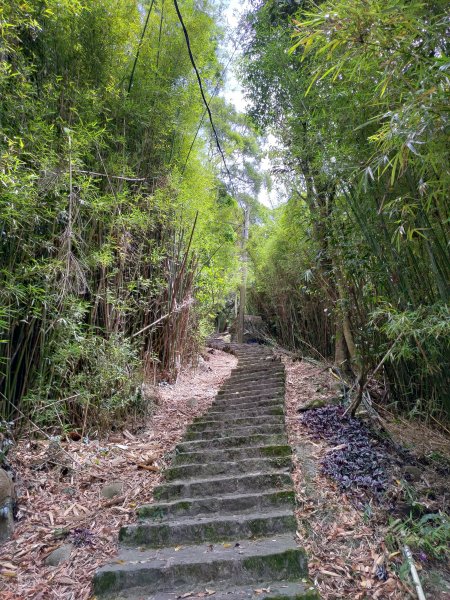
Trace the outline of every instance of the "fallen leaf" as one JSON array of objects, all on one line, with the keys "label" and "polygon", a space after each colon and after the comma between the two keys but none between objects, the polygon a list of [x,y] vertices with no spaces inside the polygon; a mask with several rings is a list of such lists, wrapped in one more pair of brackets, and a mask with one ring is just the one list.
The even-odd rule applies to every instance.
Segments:
[{"label": "fallen leaf", "polygon": [[160,470],[160,468],[156,466],[152,465],[142,464],[138,464],[136,468],[141,469],[152,472],[159,472]]},{"label": "fallen leaf", "polygon": [[17,572],[13,571],[11,571],[5,570],[0,573],[1,576],[9,578],[13,578],[17,577]]}]

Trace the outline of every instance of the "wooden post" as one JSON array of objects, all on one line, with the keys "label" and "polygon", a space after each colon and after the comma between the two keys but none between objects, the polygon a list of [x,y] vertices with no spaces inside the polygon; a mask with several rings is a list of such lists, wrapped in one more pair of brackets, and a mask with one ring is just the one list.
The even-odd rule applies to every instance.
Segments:
[{"label": "wooden post", "polygon": [[239,317],[238,322],[238,332],[237,339],[238,343],[243,343],[244,333],[245,309],[247,285],[247,271],[248,273],[247,264],[248,259],[247,250],[247,242],[249,234],[249,225],[250,211],[248,206],[246,205],[244,212],[244,225],[242,239],[242,269],[240,291]]}]

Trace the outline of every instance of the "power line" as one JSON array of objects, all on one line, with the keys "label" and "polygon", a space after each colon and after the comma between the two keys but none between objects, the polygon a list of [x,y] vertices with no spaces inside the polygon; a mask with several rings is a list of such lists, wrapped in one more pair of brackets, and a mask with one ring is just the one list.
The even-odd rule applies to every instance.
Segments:
[{"label": "power line", "polygon": [[191,48],[189,35],[183,20],[178,4],[177,0],[174,0],[174,4],[177,15],[183,30],[184,35],[191,63],[195,71],[202,99],[205,106],[214,135],[217,147],[221,156],[226,171],[231,183],[231,175],[227,166],[224,153],[221,147],[216,128],[215,127],[211,111],[207,100],[206,99],[200,74],[194,59]]},{"label": "power line", "polygon": [[[191,48],[189,35],[179,8],[177,0],[174,0],[174,4],[177,15],[183,30],[184,35],[190,59],[196,75],[201,95],[205,108],[193,140],[189,149],[187,157],[182,170],[183,174],[195,142],[203,122],[206,113],[207,113],[214,135],[217,147],[222,159],[226,173],[227,173],[234,196],[236,196],[234,188],[231,174],[226,163],[225,155],[222,149],[209,105],[212,100],[218,92],[220,85],[220,80],[217,84],[209,100],[206,99],[200,74],[195,61]],[[155,0],[152,0],[148,12],[135,57],[127,91],[130,93],[139,56]],[[202,264],[199,273],[203,270],[203,269],[219,251],[225,244],[223,243],[218,245],[215,249]],[[237,49],[236,44],[233,52],[222,72],[224,74],[232,60]],[[234,233],[241,227],[241,223],[232,228]],[[159,36],[159,41],[161,37],[162,19],[161,17]]]},{"label": "power line", "polygon": [[[200,121],[193,139],[190,145],[188,153],[184,164],[181,172],[184,174],[186,167],[199,132],[202,126],[204,118],[207,112],[206,108],[205,108],[200,119]],[[217,94],[220,88],[221,80],[223,76],[226,72],[233,59],[235,54],[237,50],[237,44],[235,47],[227,63],[222,71],[221,75],[208,102],[208,106]]]}]

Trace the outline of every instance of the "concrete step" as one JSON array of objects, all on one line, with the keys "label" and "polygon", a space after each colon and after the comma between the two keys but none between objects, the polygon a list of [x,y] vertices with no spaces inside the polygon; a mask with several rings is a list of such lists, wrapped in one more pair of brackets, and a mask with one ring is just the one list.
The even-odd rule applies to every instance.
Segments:
[{"label": "concrete step", "polygon": [[179,500],[172,502],[161,503],[141,506],[137,511],[139,518],[158,520],[202,515],[219,514],[223,515],[248,512],[264,511],[270,508],[276,509],[289,507],[293,510],[295,503],[295,494],[293,490],[264,490],[266,491],[252,494],[233,494],[192,499]]},{"label": "concrete step", "polygon": [[240,448],[216,449],[211,449],[207,451],[198,451],[177,453],[172,465],[192,464],[226,461],[231,462],[249,458],[271,458],[276,457],[291,456],[292,452],[290,446],[286,444],[271,444],[267,445],[262,444],[255,446],[244,446]]},{"label": "concrete step", "polygon": [[280,399],[277,399],[268,403],[254,406],[250,405],[246,407],[240,407],[238,411],[233,407],[231,410],[220,410],[220,408],[212,406],[210,410],[202,416],[200,420],[206,419],[214,419],[226,421],[233,419],[238,415],[243,418],[246,417],[253,417],[269,415],[279,415],[284,416],[284,403],[281,403]]},{"label": "concrete step", "polygon": [[249,389],[253,387],[262,387],[272,385],[280,385],[284,387],[285,383],[284,376],[278,375],[273,376],[266,376],[259,378],[250,377],[246,379],[237,378],[234,380],[230,380],[225,384],[221,387],[221,391],[226,390],[224,391],[239,389]]},{"label": "concrete step", "polygon": [[262,425],[266,424],[270,425],[279,424],[284,425],[284,415],[268,415],[253,417],[254,416],[244,417],[237,417],[231,414],[228,418],[220,420],[208,420],[208,412],[202,418],[202,420],[197,420],[189,426],[189,431],[207,431],[231,428],[235,427],[251,425]]},{"label": "concrete step", "polygon": [[239,540],[232,544],[219,544],[211,546],[207,544],[178,548],[166,548],[142,551],[131,549],[122,549],[116,561],[99,569],[95,575],[93,589],[94,594],[102,598],[118,599],[117,592],[139,588],[145,589],[146,594],[166,592],[189,591],[195,586],[221,587],[232,586],[246,586],[257,587],[257,582],[264,581],[270,582],[293,581],[307,576],[307,562],[304,550],[297,547],[292,535],[281,535],[254,541]]},{"label": "concrete step", "polygon": [[185,440],[190,441],[200,440],[219,439],[223,437],[262,434],[282,434],[285,430],[284,424],[265,424],[261,425],[237,426],[232,427],[212,429],[208,431],[188,431],[184,437]]},{"label": "concrete step", "polygon": [[278,392],[285,393],[284,384],[278,383],[268,383],[270,384],[230,389],[226,389],[222,390],[217,394],[216,399],[219,400],[225,398],[241,397],[250,396],[260,396]]},{"label": "concrete step", "polygon": [[256,493],[258,491],[262,492],[266,489],[290,489],[292,486],[292,481],[288,473],[281,471],[273,471],[262,473],[252,473],[243,475],[227,477],[228,476],[192,479],[184,481],[170,482],[158,486],[154,491],[154,499],[161,501],[171,501],[183,498],[192,498],[230,494]]},{"label": "concrete step", "polygon": [[[200,600],[210,596],[212,600],[320,600],[317,592],[310,581],[303,577],[302,582],[296,583],[287,581],[275,582],[270,581],[262,582],[258,582],[258,587],[252,586],[226,587],[222,590],[211,590],[210,587],[199,587],[193,590],[188,591],[187,600]],[[183,594],[178,593],[165,592],[148,595],[145,589],[135,589],[128,591],[119,592],[119,595],[114,595],[114,600],[175,600],[183,597]]]},{"label": "concrete step", "polygon": [[286,434],[257,434],[246,436],[227,436],[205,440],[190,441],[182,442],[176,446],[177,453],[184,452],[196,452],[211,449],[221,449],[234,448],[246,446],[277,445],[287,443]]},{"label": "concrete step", "polygon": [[284,400],[282,396],[267,396],[269,397],[258,399],[260,398],[252,398],[241,402],[231,401],[229,403],[223,402],[211,405],[210,411],[208,413],[209,415],[219,413],[221,413],[223,417],[235,416],[240,415],[243,411],[263,409],[267,408],[280,407],[284,412]]},{"label": "concrete step", "polygon": [[167,481],[173,481],[196,477],[203,478],[227,475],[234,475],[275,470],[283,470],[290,471],[292,467],[291,455],[277,458],[251,458],[235,461],[202,462],[185,465],[173,465],[164,471],[164,476]]},{"label": "concrete step", "polygon": [[212,515],[201,517],[185,518],[158,523],[145,521],[123,527],[120,531],[119,540],[122,544],[129,546],[143,546],[157,548],[206,542],[220,542],[232,540],[258,538],[287,533],[295,534],[297,523],[291,508],[274,510],[269,512],[238,515]]}]

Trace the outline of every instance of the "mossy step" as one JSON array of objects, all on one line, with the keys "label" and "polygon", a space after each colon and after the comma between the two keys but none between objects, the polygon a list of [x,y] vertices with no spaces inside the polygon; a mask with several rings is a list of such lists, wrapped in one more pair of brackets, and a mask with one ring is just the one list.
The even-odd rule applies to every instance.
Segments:
[{"label": "mossy step", "polygon": [[223,437],[238,436],[260,434],[282,434],[285,430],[284,424],[264,424],[262,425],[234,426],[230,426],[225,429],[221,428],[212,429],[208,431],[202,431],[188,430],[183,438],[186,440],[198,440],[219,439]]},{"label": "mossy step", "polygon": [[249,374],[245,376],[241,374],[233,376],[226,380],[223,387],[227,387],[232,385],[241,384],[256,383],[260,383],[264,382],[268,380],[273,380],[285,382],[285,373],[282,371],[277,371],[272,373],[262,372],[255,374]]},{"label": "mossy step", "polygon": [[172,481],[195,477],[199,477],[203,478],[208,476],[235,475],[249,473],[261,472],[269,470],[291,470],[292,466],[291,456],[285,456],[276,458],[246,458],[242,460],[234,461],[203,462],[186,465],[173,465],[164,471],[164,476],[167,481]]},{"label": "mossy step", "polygon": [[93,593],[100,598],[116,599],[119,591],[143,588],[146,594],[183,590],[191,590],[193,586],[212,585],[254,586],[259,581],[295,581],[307,576],[307,562],[304,550],[297,547],[291,534],[253,541],[247,540],[235,540],[234,544],[215,544],[212,548],[207,544],[183,547],[176,551],[172,548],[141,551],[132,549],[122,549],[116,561],[99,569],[94,576]]},{"label": "mossy step", "polygon": [[238,539],[247,539],[264,537],[291,532],[295,533],[297,525],[292,509],[273,509],[269,512],[239,515],[217,516],[183,518],[162,523],[146,521],[122,527],[119,536],[119,541],[123,544],[129,546],[143,546],[157,548],[207,542],[220,542]]},{"label": "mossy step", "polygon": [[205,413],[201,419],[197,419],[189,427],[189,431],[207,431],[215,429],[225,429],[229,427],[250,425],[279,424],[284,424],[284,415],[268,415],[252,417],[253,416],[244,417],[233,415],[227,415],[227,419],[217,420],[208,419],[208,413]]},{"label": "mossy step", "polygon": [[252,406],[241,408],[238,411],[233,408],[229,410],[220,410],[217,408],[213,410],[213,405],[210,410],[197,419],[194,419],[194,423],[210,419],[227,421],[230,419],[234,419],[238,415],[243,418],[252,417],[262,417],[266,415],[277,415],[284,416],[285,413],[284,408],[284,403],[278,399],[276,400],[261,406]]},{"label": "mossy step", "polygon": [[266,402],[276,400],[281,404],[284,404],[284,392],[281,390],[268,390],[264,392],[247,394],[231,394],[227,396],[220,396],[215,399],[211,405],[210,410],[223,409],[232,406],[236,407],[255,404],[257,405]]},{"label": "mossy step", "polygon": [[215,419],[227,419],[238,416],[244,417],[249,416],[253,411],[253,416],[262,416],[270,411],[274,414],[280,414],[284,415],[284,398],[268,398],[261,400],[252,400],[246,403],[240,405],[230,404],[231,405],[224,404],[223,406],[217,405],[212,405],[209,411],[203,416],[209,416]]},{"label": "mossy step", "polygon": [[284,384],[280,382],[268,382],[267,384],[257,385],[239,386],[235,386],[228,388],[222,388],[221,393],[216,396],[217,400],[223,397],[231,397],[253,395],[258,395],[262,394],[266,391],[274,392],[273,391],[281,392],[285,392]]},{"label": "mossy step", "polygon": [[220,393],[217,394],[216,398],[222,398],[222,396],[238,396],[255,395],[267,392],[277,391],[281,392],[285,391],[284,383],[281,381],[272,380],[256,385],[250,383],[247,385],[234,385],[227,388],[221,388]]},{"label": "mossy step", "polygon": [[295,505],[295,492],[291,489],[282,491],[276,490],[268,490],[254,494],[233,494],[193,499],[178,500],[174,502],[161,503],[141,506],[137,510],[138,518],[143,519],[152,519],[158,521],[189,516],[219,514],[223,515],[248,512],[263,511],[269,508],[285,508],[290,507],[291,511]]},{"label": "mossy step", "polygon": [[170,501],[179,498],[192,498],[237,493],[250,493],[274,488],[283,489],[290,489],[292,486],[292,481],[289,474],[281,471],[274,471],[263,473],[253,473],[242,475],[226,477],[211,477],[203,479],[195,479],[183,481],[171,482],[158,486],[154,491],[154,498],[157,500]]},{"label": "mossy step", "polygon": [[236,415],[240,415],[240,410],[249,410],[261,408],[276,404],[284,408],[284,394],[280,393],[272,393],[274,394],[263,395],[237,399],[225,399],[215,400],[211,405],[207,414],[215,412],[222,412],[225,416],[229,416],[229,413],[235,411]]},{"label": "mossy step", "polygon": [[233,403],[237,404],[242,403],[249,402],[253,400],[260,400],[274,397],[279,398],[284,398],[285,390],[278,387],[268,387],[260,390],[253,389],[245,392],[228,393],[223,395],[218,396],[213,400],[215,406]]},{"label": "mossy step", "polygon": [[240,378],[237,378],[234,380],[229,381],[220,388],[221,390],[250,389],[253,387],[261,387],[269,385],[280,385],[284,387],[285,383],[284,377],[276,375],[278,376],[265,376],[257,379],[253,378],[249,378],[244,380]]},{"label": "mossy step", "polygon": [[241,374],[245,376],[256,374],[265,373],[269,374],[274,373],[285,373],[285,370],[284,366],[277,363],[271,363],[270,361],[257,363],[251,366],[246,366],[239,363],[237,367],[232,370],[230,374],[231,377]]},{"label": "mossy step", "polygon": [[176,452],[193,452],[211,449],[224,449],[255,445],[256,446],[285,444],[287,440],[286,433],[281,434],[258,434],[243,436],[233,436],[216,438],[205,440],[188,441],[182,442],[176,446]]},{"label": "mossy step", "polygon": [[260,372],[256,374],[252,374],[250,373],[245,376],[241,374],[231,377],[224,382],[222,386],[224,388],[235,386],[241,386],[248,385],[252,383],[256,385],[260,385],[268,381],[273,381],[278,382],[285,383],[285,373],[282,371],[277,371],[275,372]]},{"label": "mossy step", "polygon": [[[252,586],[227,587],[224,589],[215,589],[212,595],[206,590],[210,590],[211,586],[201,587],[186,591],[188,600],[199,600],[209,596],[213,600],[321,600],[312,583],[304,577],[300,583],[294,583],[285,581],[279,582],[268,581],[260,582]],[[176,596],[172,593],[157,593],[149,595],[144,588],[129,591],[125,591],[114,596],[114,600],[173,600],[184,597],[182,591]]]},{"label": "mossy step", "polygon": [[221,389],[216,396],[217,400],[224,398],[233,397],[240,397],[261,395],[265,393],[284,392],[285,390],[284,384],[282,383],[269,382],[268,384],[264,384],[256,386],[249,386],[235,387],[227,389]]},{"label": "mossy step", "polygon": [[172,464],[175,465],[204,463],[227,461],[233,461],[251,458],[269,458],[276,457],[291,456],[292,452],[291,447],[286,444],[261,444],[256,446],[244,446],[240,448],[219,449],[211,449],[207,451],[203,451],[185,452],[176,454]]}]

